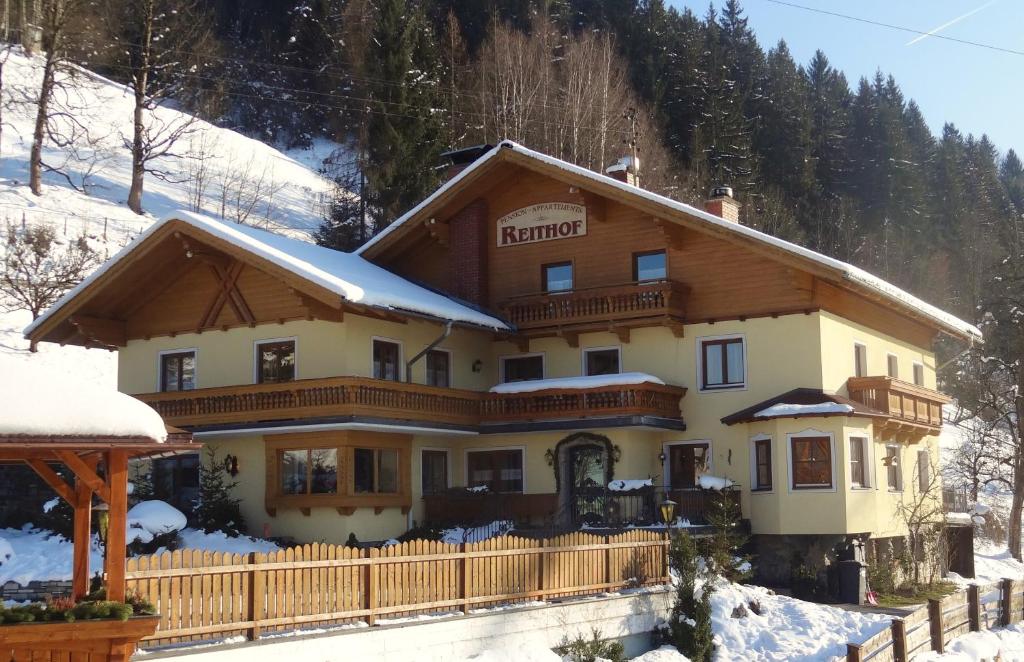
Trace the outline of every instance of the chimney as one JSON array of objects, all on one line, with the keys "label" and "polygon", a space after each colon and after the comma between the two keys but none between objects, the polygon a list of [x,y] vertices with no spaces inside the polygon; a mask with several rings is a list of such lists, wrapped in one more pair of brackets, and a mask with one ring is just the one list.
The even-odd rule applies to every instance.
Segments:
[{"label": "chimney", "polygon": [[634,186],[638,186],[639,159],[629,156],[624,156],[620,160],[614,164],[608,167],[605,172],[610,177],[617,180]]},{"label": "chimney", "polygon": [[731,187],[725,186],[717,186],[712,189],[710,198],[706,201],[704,206],[706,211],[723,219],[730,222],[739,223],[739,214],[741,205],[733,196],[733,191]]},{"label": "chimney", "polygon": [[454,150],[443,153],[441,157],[449,162],[445,175],[445,181],[448,181],[489,151],[494,147],[488,144],[484,144]]}]

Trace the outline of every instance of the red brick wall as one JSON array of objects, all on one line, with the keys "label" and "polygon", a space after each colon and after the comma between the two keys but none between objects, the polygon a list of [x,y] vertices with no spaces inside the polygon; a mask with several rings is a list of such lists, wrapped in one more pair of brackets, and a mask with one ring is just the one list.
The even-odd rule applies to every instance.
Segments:
[{"label": "red brick wall", "polygon": [[454,296],[482,306],[487,306],[488,278],[487,223],[488,207],[485,200],[477,199],[458,212],[450,221],[450,246],[451,292]]}]

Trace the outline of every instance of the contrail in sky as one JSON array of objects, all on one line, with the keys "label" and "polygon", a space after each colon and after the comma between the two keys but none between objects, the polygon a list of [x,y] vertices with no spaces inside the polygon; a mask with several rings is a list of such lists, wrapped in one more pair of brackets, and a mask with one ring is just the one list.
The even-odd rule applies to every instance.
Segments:
[{"label": "contrail in sky", "polygon": [[945,23],[907,42],[906,46],[910,46],[931,36],[936,34],[957,23],[994,4],[998,0],[990,0],[990,1],[968,12]]}]

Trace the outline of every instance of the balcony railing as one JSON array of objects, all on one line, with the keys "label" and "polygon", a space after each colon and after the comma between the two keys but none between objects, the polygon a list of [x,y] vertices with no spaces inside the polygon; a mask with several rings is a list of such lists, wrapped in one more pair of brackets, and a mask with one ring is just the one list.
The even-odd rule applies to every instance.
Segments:
[{"label": "balcony railing", "polygon": [[680,403],[686,388],[653,384],[617,385],[579,389],[551,389],[528,393],[496,394],[404,383],[360,377],[335,377],[282,383],[232,386],[173,392],[143,394],[135,396],[150,405],[171,425],[181,427],[207,426],[351,416],[473,427],[486,424],[618,416],[651,416],[681,420]]},{"label": "balcony railing", "polygon": [[549,328],[563,328],[569,325],[585,325],[590,323],[620,322],[648,318],[667,318],[683,320],[688,289],[685,285],[671,281],[652,282],[633,282],[620,285],[579,289],[554,293],[540,293],[516,297],[500,304],[503,315],[521,331]]},{"label": "balcony railing", "polygon": [[928,434],[938,434],[942,424],[942,406],[951,401],[949,397],[937,391],[886,376],[848,378],[847,388],[851,398],[890,416],[889,423],[895,430],[901,427],[921,430]]}]

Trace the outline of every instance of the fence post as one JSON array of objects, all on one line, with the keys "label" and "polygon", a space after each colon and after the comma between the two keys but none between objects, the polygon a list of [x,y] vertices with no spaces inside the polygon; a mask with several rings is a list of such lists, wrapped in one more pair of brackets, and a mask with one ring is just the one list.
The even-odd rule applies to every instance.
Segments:
[{"label": "fence post", "polygon": [[544,550],[546,539],[540,539],[540,546],[541,550],[538,555],[539,559],[538,566],[538,582],[539,600],[544,601],[546,597],[546,588],[545,584],[546,580],[545,574],[545,570],[547,554]]},{"label": "fence post", "polygon": [[612,582],[612,551],[610,545],[610,536],[606,535],[604,537],[605,551],[604,557],[605,567],[604,580],[606,585],[606,589],[610,589]]},{"label": "fence post", "polygon": [[893,646],[894,658],[896,662],[907,662],[906,623],[901,619],[894,619],[891,624],[891,631],[893,642]]},{"label": "fence post", "polygon": [[1005,627],[1013,624],[1012,602],[1014,583],[1012,579],[1005,578],[1000,582],[1001,592],[1001,625]]},{"label": "fence post", "polygon": [[367,624],[371,626],[375,625],[376,617],[374,612],[377,600],[377,574],[375,571],[373,560],[377,555],[377,549],[372,548],[365,551],[365,557],[370,559],[370,562],[366,564],[366,608],[369,612],[366,618]]},{"label": "fence post", "polygon": [[468,614],[470,608],[469,597],[469,560],[466,555],[466,543],[462,542],[459,546],[459,551],[462,556],[460,560],[460,576],[459,597],[462,601],[461,610],[463,614]]},{"label": "fence post", "polygon": [[944,653],[944,628],[941,601],[934,599],[929,599],[928,603],[929,617],[932,644],[932,648],[935,652]]},{"label": "fence post", "polygon": [[968,614],[969,626],[970,631],[976,632],[980,630],[980,591],[977,584],[970,584],[967,589]]},{"label": "fence post", "polygon": [[248,561],[251,567],[249,574],[249,614],[253,624],[249,631],[249,640],[259,639],[261,631],[260,622],[264,618],[265,602],[265,579],[262,571],[257,568],[258,562],[258,553],[250,552]]},{"label": "fence post", "polygon": [[848,643],[847,646],[847,657],[846,655],[847,662],[862,662],[862,658],[861,645],[859,644]]}]

